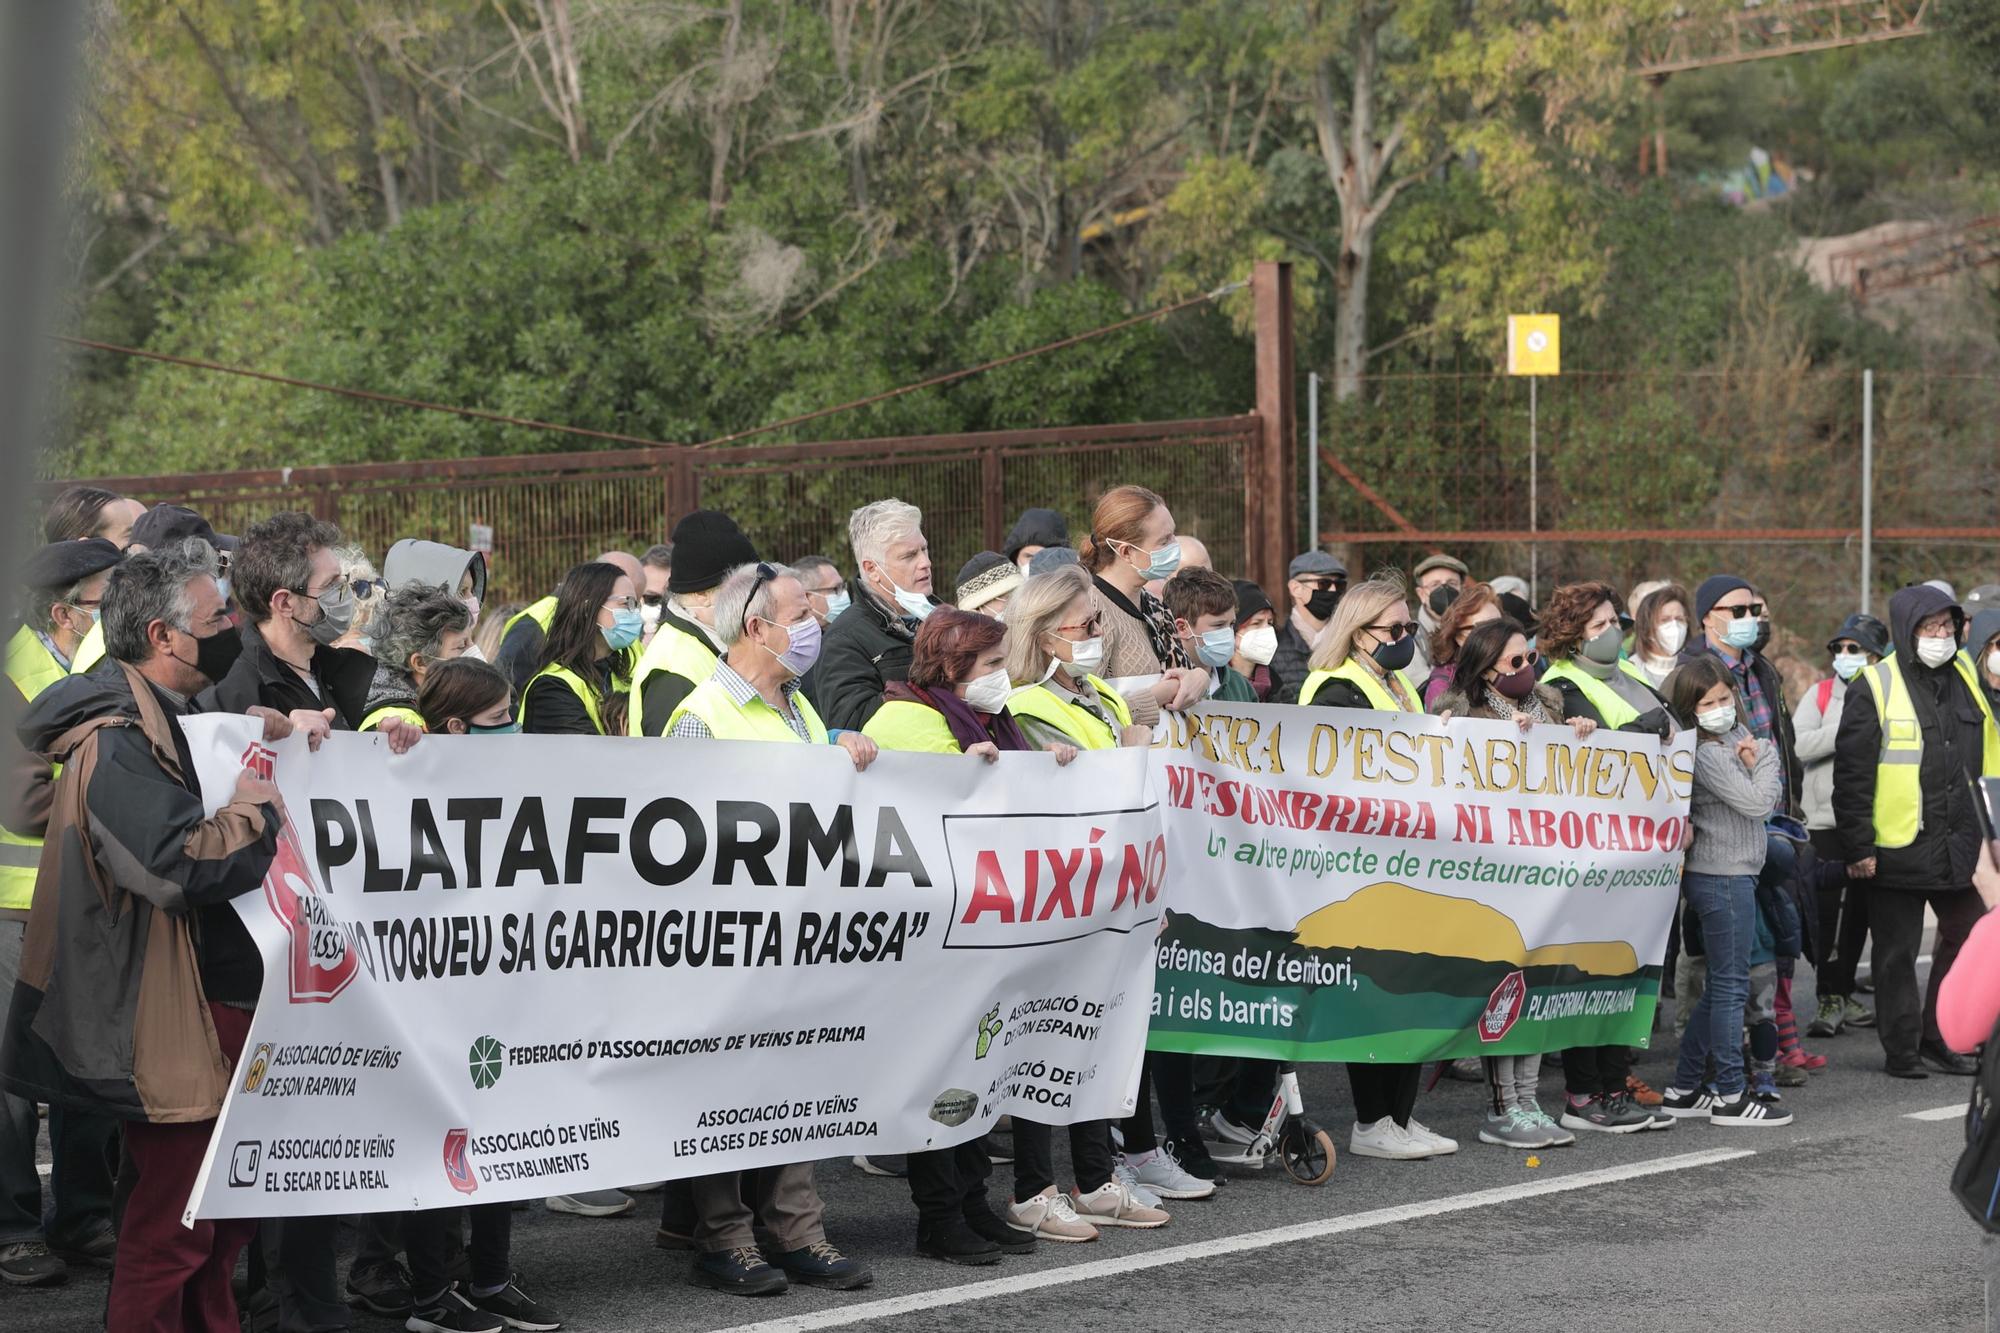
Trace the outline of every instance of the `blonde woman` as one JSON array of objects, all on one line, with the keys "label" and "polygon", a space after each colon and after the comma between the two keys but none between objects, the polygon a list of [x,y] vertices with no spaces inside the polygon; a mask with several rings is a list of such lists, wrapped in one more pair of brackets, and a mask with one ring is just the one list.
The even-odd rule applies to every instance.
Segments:
[{"label": "blonde woman", "polygon": [[[1349,589],[1320,638],[1309,662],[1310,671],[1299,693],[1301,705],[1422,713],[1421,695],[1405,671],[1413,659],[1419,625],[1402,582],[1379,575]],[[1427,1129],[1412,1114],[1419,1086],[1421,1064],[1348,1063],[1347,1067],[1357,1115],[1349,1150],[1356,1155],[1394,1160],[1412,1160],[1457,1152],[1457,1141]]]}]

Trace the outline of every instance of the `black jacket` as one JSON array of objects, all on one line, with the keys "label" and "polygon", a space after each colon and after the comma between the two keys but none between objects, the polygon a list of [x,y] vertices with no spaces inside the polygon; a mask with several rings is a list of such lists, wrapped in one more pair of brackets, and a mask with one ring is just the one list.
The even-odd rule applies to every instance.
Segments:
[{"label": "black jacket", "polygon": [[537,672],[546,636],[542,627],[533,617],[523,615],[504,635],[493,663],[508,676],[517,697],[524,691],[528,682]]},{"label": "black jacket", "polygon": [[358,729],[375,675],[376,661],[371,655],[356,650],[315,645],[310,668],[320,688],[316,694],[291,667],[277,658],[254,625],[245,622],[240,629],[244,650],[226,676],[194,699],[191,710],[200,713],[245,713],[256,705],[280,711],[334,709],[333,728],[349,730]]},{"label": "black jacket", "polygon": [[[1276,625],[1277,645],[1269,667],[1275,679],[1268,703],[1297,703],[1303,683],[1310,670],[1309,661],[1312,649],[1288,615]],[[1338,706],[1368,706],[1364,703],[1358,705],[1342,704]],[[1326,693],[1323,687],[1320,698]]]},{"label": "black jacket", "polygon": [[[675,710],[699,682],[692,682],[681,676],[665,670],[655,670],[649,675],[642,688],[642,697],[631,705],[642,709],[643,734],[650,737],[663,736],[667,722]],[[676,615],[669,609],[662,608],[660,627],[662,631],[672,628],[684,633],[713,649],[715,644],[701,627]]]},{"label": "black jacket", "polygon": [[1978,822],[1968,781],[1981,770],[1983,714],[1951,661],[1938,668],[1925,667],[1914,653],[1915,627],[1923,618],[1955,605],[1943,592],[1922,586],[1899,590],[1890,601],[1893,655],[1887,660],[1907,681],[1921,730],[1923,746],[1919,776],[1921,810],[1919,830],[1910,846],[1894,849],[1876,848],[1873,809],[1882,729],[1870,686],[1858,677],[1847,688],[1834,754],[1833,810],[1843,854],[1850,864],[1874,855],[1877,859],[1876,886],[1917,891],[1949,890],[1969,886],[1978,853]]},{"label": "black jacket", "polygon": [[[1775,666],[1754,650],[1745,650],[1753,673],[1770,705],[1772,716],[1773,740],[1777,747],[1785,775],[1785,805],[1782,813],[1798,818],[1802,809],[1800,804],[1804,780],[1804,768],[1797,756],[1792,714],[1784,694],[1782,680]],[[1678,662],[1686,663],[1706,654],[1725,660],[1707,644],[1705,636],[1697,636],[1679,656]]]},{"label": "black jacket", "polygon": [[823,650],[812,672],[811,700],[828,729],[860,730],[881,705],[886,684],[908,680],[916,627],[897,610],[889,608],[858,576],[850,581],[851,605],[826,631]]},{"label": "black jacket", "polygon": [[575,734],[580,735],[625,734],[622,727],[611,729],[612,719],[603,715],[615,688],[613,669],[614,657],[601,658],[583,678],[598,690],[600,714],[608,731],[602,733],[592,721],[582,701],[566,683],[552,677],[531,678],[532,686],[523,691],[519,710],[522,732],[529,734]]}]

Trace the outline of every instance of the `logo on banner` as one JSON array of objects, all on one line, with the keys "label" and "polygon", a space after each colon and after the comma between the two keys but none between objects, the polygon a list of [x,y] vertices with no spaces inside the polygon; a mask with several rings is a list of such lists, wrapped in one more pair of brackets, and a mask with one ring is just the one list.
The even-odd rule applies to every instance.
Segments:
[{"label": "logo on banner", "polygon": [[261,1163],[261,1140],[244,1140],[235,1144],[231,1156],[229,1174],[229,1185],[233,1188],[249,1188],[257,1183],[259,1167]]},{"label": "logo on banner", "polygon": [[972,1091],[954,1088],[945,1090],[936,1097],[929,1112],[930,1118],[948,1127],[956,1127],[969,1121],[978,1111],[980,1104],[979,1096]]},{"label": "logo on banner", "polygon": [[985,1059],[989,1053],[993,1039],[1002,1033],[1004,1026],[999,1016],[1001,1007],[997,1004],[980,1019],[977,1031],[975,1059]]},{"label": "logo on banner", "polygon": [[[290,935],[287,970],[290,1003],[329,1003],[352,982],[361,964],[354,948],[319,897],[293,825],[287,814],[278,835],[275,858],[264,882],[265,902]],[[266,780],[273,780],[275,752],[254,742],[242,755],[244,766]]]},{"label": "logo on banner", "polygon": [[1524,972],[1517,970],[1508,974],[1491,993],[1485,1010],[1477,1026],[1477,1033],[1482,1042],[1497,1042],[1508,1033],[1518,1020],[1523,1009],[1526,989]]},{"label": "logo on banner", "polygon": [[469,1161],[468,1150],[469,1129],[455,1128],[446,1131],[443,1144],[443,1164],[448,1181],[456,1191],[466,1194],[473,1194],[478,1188],[477,1179]]},{"label": "logo on banner", "polygon": [[247,1066],[241,1090],[245,1094],[255,1093],[262,1082],[268,1070],[273,1048],[270,1043],[261,1043],[256,1048]]},{"label": "logo on banner", "polygon": [[468,1056],[470,1078],[476,1090],[490,1088],[499,1080],[504,1068],[504,1051],[500,1042],[489,1036],[481,1036],[472,1043]]}]

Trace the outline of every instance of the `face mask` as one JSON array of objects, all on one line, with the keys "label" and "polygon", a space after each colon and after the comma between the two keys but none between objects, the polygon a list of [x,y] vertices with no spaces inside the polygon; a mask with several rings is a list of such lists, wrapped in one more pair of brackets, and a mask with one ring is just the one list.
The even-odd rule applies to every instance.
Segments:
[{"label": "face mask", "polygon": [[1461,590],[1452,584],[1442,584],[1432,590],[1427,599],[1427,606],[1433,615],[1441,617],[1457,599]]},{"label": "face mask", "polygon": [[851,596],[844,588],[826,597],[827,611],[827,618],[829,622],[836,620],[844,614],[851,606]]},{"label": "face mask", "polygon": [[1226,665],[1235,654],[1235,635],[1230,627],[1224,626],[1202,633],[1196,654],[1203,665],[1214,668]]},{"label": "face mask", "polygon": [[1757,634],[1751,645],[1754,650],[1761,653],[1769,643],[1772,635],[1772,630],[1770,622],[1761,619],[1757,622],[1758,626]]},{"label": "face mask", "polygon": [[331,645],[349,631],[355,618],[357,603],[351,589],[343,589],[337,592],[330,590],[319,595],[316,600],[321,612],[320,618],[305,627],[310,637],[322,645]]},{"label": "face mask", "polygon": [[1379,643],[1371,651],[1371,656],[1386,671],[1396,671],[1407,667],[1414,658],[1416,644],[1414,635],[1407,635],[1393,643]]},{"label": "face mask", "polygon": [[511,719],[507,723],[488,726],[467,722],[467,735],[488,735],[519,734],[521,730],[520,721]]},{"label": "face mask", "polygon": [[1661,623],[1656,627],[1655,636],[1663,652],[1668,655],[1676,655],[1685,644],[1687,632],[1687,627],[1684,622],[1675,621]]},{"label": "face mask", "polygon": [[1696,713],[1696,724],[1704,731],[1717,735],[1726,734],[1735,727],[1737,720],[1737,712],[1734,704],[1729,704]]},{"label": "face mask", "polygon": [[1832,661],[1832,668],[1836,676],[1843,681],[1852,679],[1867,662],[1864,654],[1846,654],[1834,654]]},{"label": "face mask", "polygon": [[1754,647],[1758,637],[1760,621],[1747,616],[1735,618],[1729,621],[1724,631],[1723,640],[1726,645],[1740,650]]},{"label": "face mask", "polygon": [[639,610],[631,608],[615,610],[613,626],[600,629],[607,644],[613,652],[623,651],[638,641],[643,627],[643,620]]},{"label": "face mask", "polygon": [[1616,621],[1583,645],[1582,656],[1601,665],[1612,665],[1618,661],[1622,642],[1622,630]]},{"label": "face mask", "polygon": [[477,625],[481,610],[481,601],[477,596],[462,598],[469,611],[469,619],[466,633],[470,634]]},{"label": "face mask", "polygon": [[645,632],[651,633],[657,629],[664,609],[660,602],[642,604],[640,611],[642,625]]},{"label": "face mask", "polygon": [[217,579],[218,588],[225,605],[230,601],[232,592],[230,579],[225,575]]},{"label": "face mask", "polygon": [[[1162,547],[1150,553],[1144,576],[1149,581],[1170,579],[1178,570],[1181,562],[1181,548],[1177,540],[1172,540]],[[1136,547],[1128,543],[1119,543],[1136,552]]]},{"label": "face mask", "polygon": [[211,682],[219,682],[226,676],[242,652],[242,640],[235,628],[231,627],[204,638],[197,638],[194,669]]},{"label": "face mask", "polygon": [[966,684],[964,698],[968,705],[981,713],[998,714],[1003,710],[1012,691],[1011,681],[1005,668],[996,669]]},{"label": "face mask", "polygon": [[461,656],[467,659],[482,662],[487,660],[483,652],[476,643],[469,643]]},{"label": "face mask", "polygon": [[926,595],[904,589],[878,567],[878,572],[883,579],[889,583],[895,601],[905,614],[920,621],[928,616],[933,608],[929,599]]},{"label": "face mask", "polygon": [[1518,700],[1526,698],[1533,690],[1536,680],[1532,664],[1528,664],[1516,671],[1499,676],[1490,682],[1492,688],[1507,698]]},{"label": "face mask", "polygon": [[1337,605],[1340,594],[1336,589],[1316,589],[1311,595],[1305,607],[1307,614],[1316,620],[1324,622],[1331,617]]},{"label": "face mask", "polygon": [[1919,659],[1925,666],[1935,668],[1942,665],[1953,657],[1957,651],[1957,645],[1954,638],[1937,638],[1927,637],[1916,640],[1916,653]]},{"label": "face mask", "polygon": [[822,642],[822,628],[817,618],[809,614],[805,619],[787,626],[781,626],[788,634],[787,648],[781,652],[771,654],[795,677],[802,676],[813,666],[820,654]]},{"label": "face mask", "polygon": [[1995,676],[2000,676],[2000,648],[1996,648],[1986,656],[1984,665],[1987,672]]},{"label": "face mask", "polygon": [[1069,642],[1071,661],[1058,661],[1059,668],[1073,678],[1081,678],[1092,673],[1102,664],[1104,656],[1104,645],[1101,637],[1093,637],[1081,641]]},{"label": "face mask", "polygon": [[1239,641],[1240,652],[1249,661],[1258,665],[1269,665],[1274,658],[1278,640],[1275,628],[1271,626],[1262,626],[1244,632]]}]

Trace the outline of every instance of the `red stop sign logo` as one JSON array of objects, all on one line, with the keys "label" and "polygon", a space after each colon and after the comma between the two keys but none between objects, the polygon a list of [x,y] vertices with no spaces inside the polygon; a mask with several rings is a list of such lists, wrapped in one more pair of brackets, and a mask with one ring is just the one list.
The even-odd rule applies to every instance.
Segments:
[{"label": "red stop sign logo", "polygon": [[1524,972],[1517,970],[1508,974],[1491,993],[1487,1006],[1477,1025],[1477,1035],[1482,1042],[1490,1043],[1500,1041],[1517,1022],[1524,1006],[1526,988]]}]

